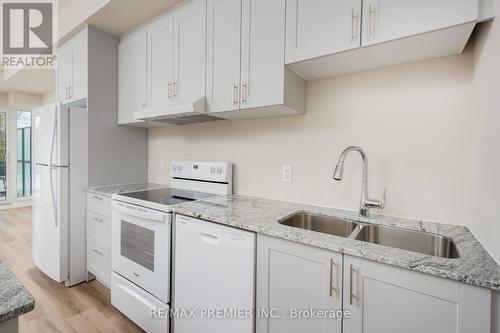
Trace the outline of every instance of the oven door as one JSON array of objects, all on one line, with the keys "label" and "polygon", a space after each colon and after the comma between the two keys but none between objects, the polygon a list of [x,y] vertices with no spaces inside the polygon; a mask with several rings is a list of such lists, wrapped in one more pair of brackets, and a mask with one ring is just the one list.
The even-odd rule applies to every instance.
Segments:
[{"label": "oven door", "polygon": [[171,221],[171,214],[149,209],[134,205],[124,203],[114,200],[112,206],[112,267],[114,271],[142,288],[165,303],[169,303],[170,263]]}]

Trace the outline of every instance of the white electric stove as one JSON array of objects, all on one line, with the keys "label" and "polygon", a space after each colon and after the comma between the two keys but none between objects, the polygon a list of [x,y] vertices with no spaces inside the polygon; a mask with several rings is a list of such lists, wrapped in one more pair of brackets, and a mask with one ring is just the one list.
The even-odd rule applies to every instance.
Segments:
[{"label": "white electric stove", "polygon": [[[170,170],[170,187],[160,189],[113,195],[112,212],[112,265],[111,298],[112,304],[147,332],[168,332],[169,327],[168,312],[170,306],[171,244],[172,225],[171,206],[178,204],[219,195],[227,195],[232,193],[232,166],[230,162],[199,161],[173,161]],[[156,315],[164,318],[150,318]]]}]

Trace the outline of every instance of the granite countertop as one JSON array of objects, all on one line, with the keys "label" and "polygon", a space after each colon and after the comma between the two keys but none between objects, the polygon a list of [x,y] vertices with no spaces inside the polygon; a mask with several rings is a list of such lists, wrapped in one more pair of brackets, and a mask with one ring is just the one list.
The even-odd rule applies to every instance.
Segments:
[{"label": "granite countertop", "polygon": [[[181,214],[256,232],[275,237],[309,245],[412,270],[493,290],[500,290],[500,267],[484,248],[467,227],[385,216],[373,216],[367,219],[359,217],[356,212],[296,203],[278,201],[237,195],[231,196],[220,196],[172,206],[172,211]],[[331,235],[280,225],[278,221],[298,211],[304,211],[317,214],[343,218],[354,221],[392,226],[438,234],[453,239],[461,257],[454,260],[432,256]]]},{"label": "granite countertop", "polygon": [[0,262],[0,323],[2,323],[29,312],[34,309],[34,300],[29,292],[25,288],[3,263]]},{"label": "granite countertop", "polygon": [[91,187],[87,188],[87,192],[93,193],[106,196],[111,196],[114,194],[125,193],[129,192],[142,191],[156,189],[168,187],[168,186],[163,184],[149,183],[134,183],[132,184],[111,185],[105,186],[99,186]]}]

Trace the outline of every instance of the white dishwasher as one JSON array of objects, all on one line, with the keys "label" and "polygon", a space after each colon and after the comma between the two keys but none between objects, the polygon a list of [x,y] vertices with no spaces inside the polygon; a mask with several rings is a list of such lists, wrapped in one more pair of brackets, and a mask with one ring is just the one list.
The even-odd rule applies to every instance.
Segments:
[{"label": "white dishwasher", "polygon": [[256,238],[254,233],[196,219],[177,215],[175,222],[175,231],[173,298],[173,308],[175,315],[173,319],[173,333],[236,333],[252,333],[254,328],[255,290],[255,250]]}]

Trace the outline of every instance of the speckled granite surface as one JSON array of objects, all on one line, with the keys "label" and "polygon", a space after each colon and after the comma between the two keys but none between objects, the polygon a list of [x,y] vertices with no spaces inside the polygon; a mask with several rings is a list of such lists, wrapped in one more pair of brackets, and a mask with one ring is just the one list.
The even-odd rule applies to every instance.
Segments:
[{"label": "speckled granite surface", "polygon": [[[373,216],[369,219],[359,218],[355,212],[295,203],[277,201],[245,196],[233,195],[235,196],[221,196],[172,206],[172,211],[178,213],[240,228],[268,235],[375,261],[409,269],[424,273],[494,290],[500,290],[500,267],[474,236],[466,227],[385,216]],[[366,223],[374,223],[433,233],[452,238],[460,254],[460,259],[446,259],[354,240],[286,226],[280,225],[278,221],[298,211],[304,211],[324,215],[339,217]]]},{"label": "speckled granite surface", "polygon": [[124,193],[131,192],[147,190],[164,188],[169,186],[163,184],[149,183],[134,183],[132,184],[113,185],[107,186],[99,186],[86,188],[88,192],[95,193],[100,195],[111,196],[114,194]]},{"label": "speckled granite surface", "polygon": [[9,270],[4,264],[0,262],[0,323],[13,319],[21,315],[31,311],[34,307],[34,300],[30,294],[18,280]]}]

